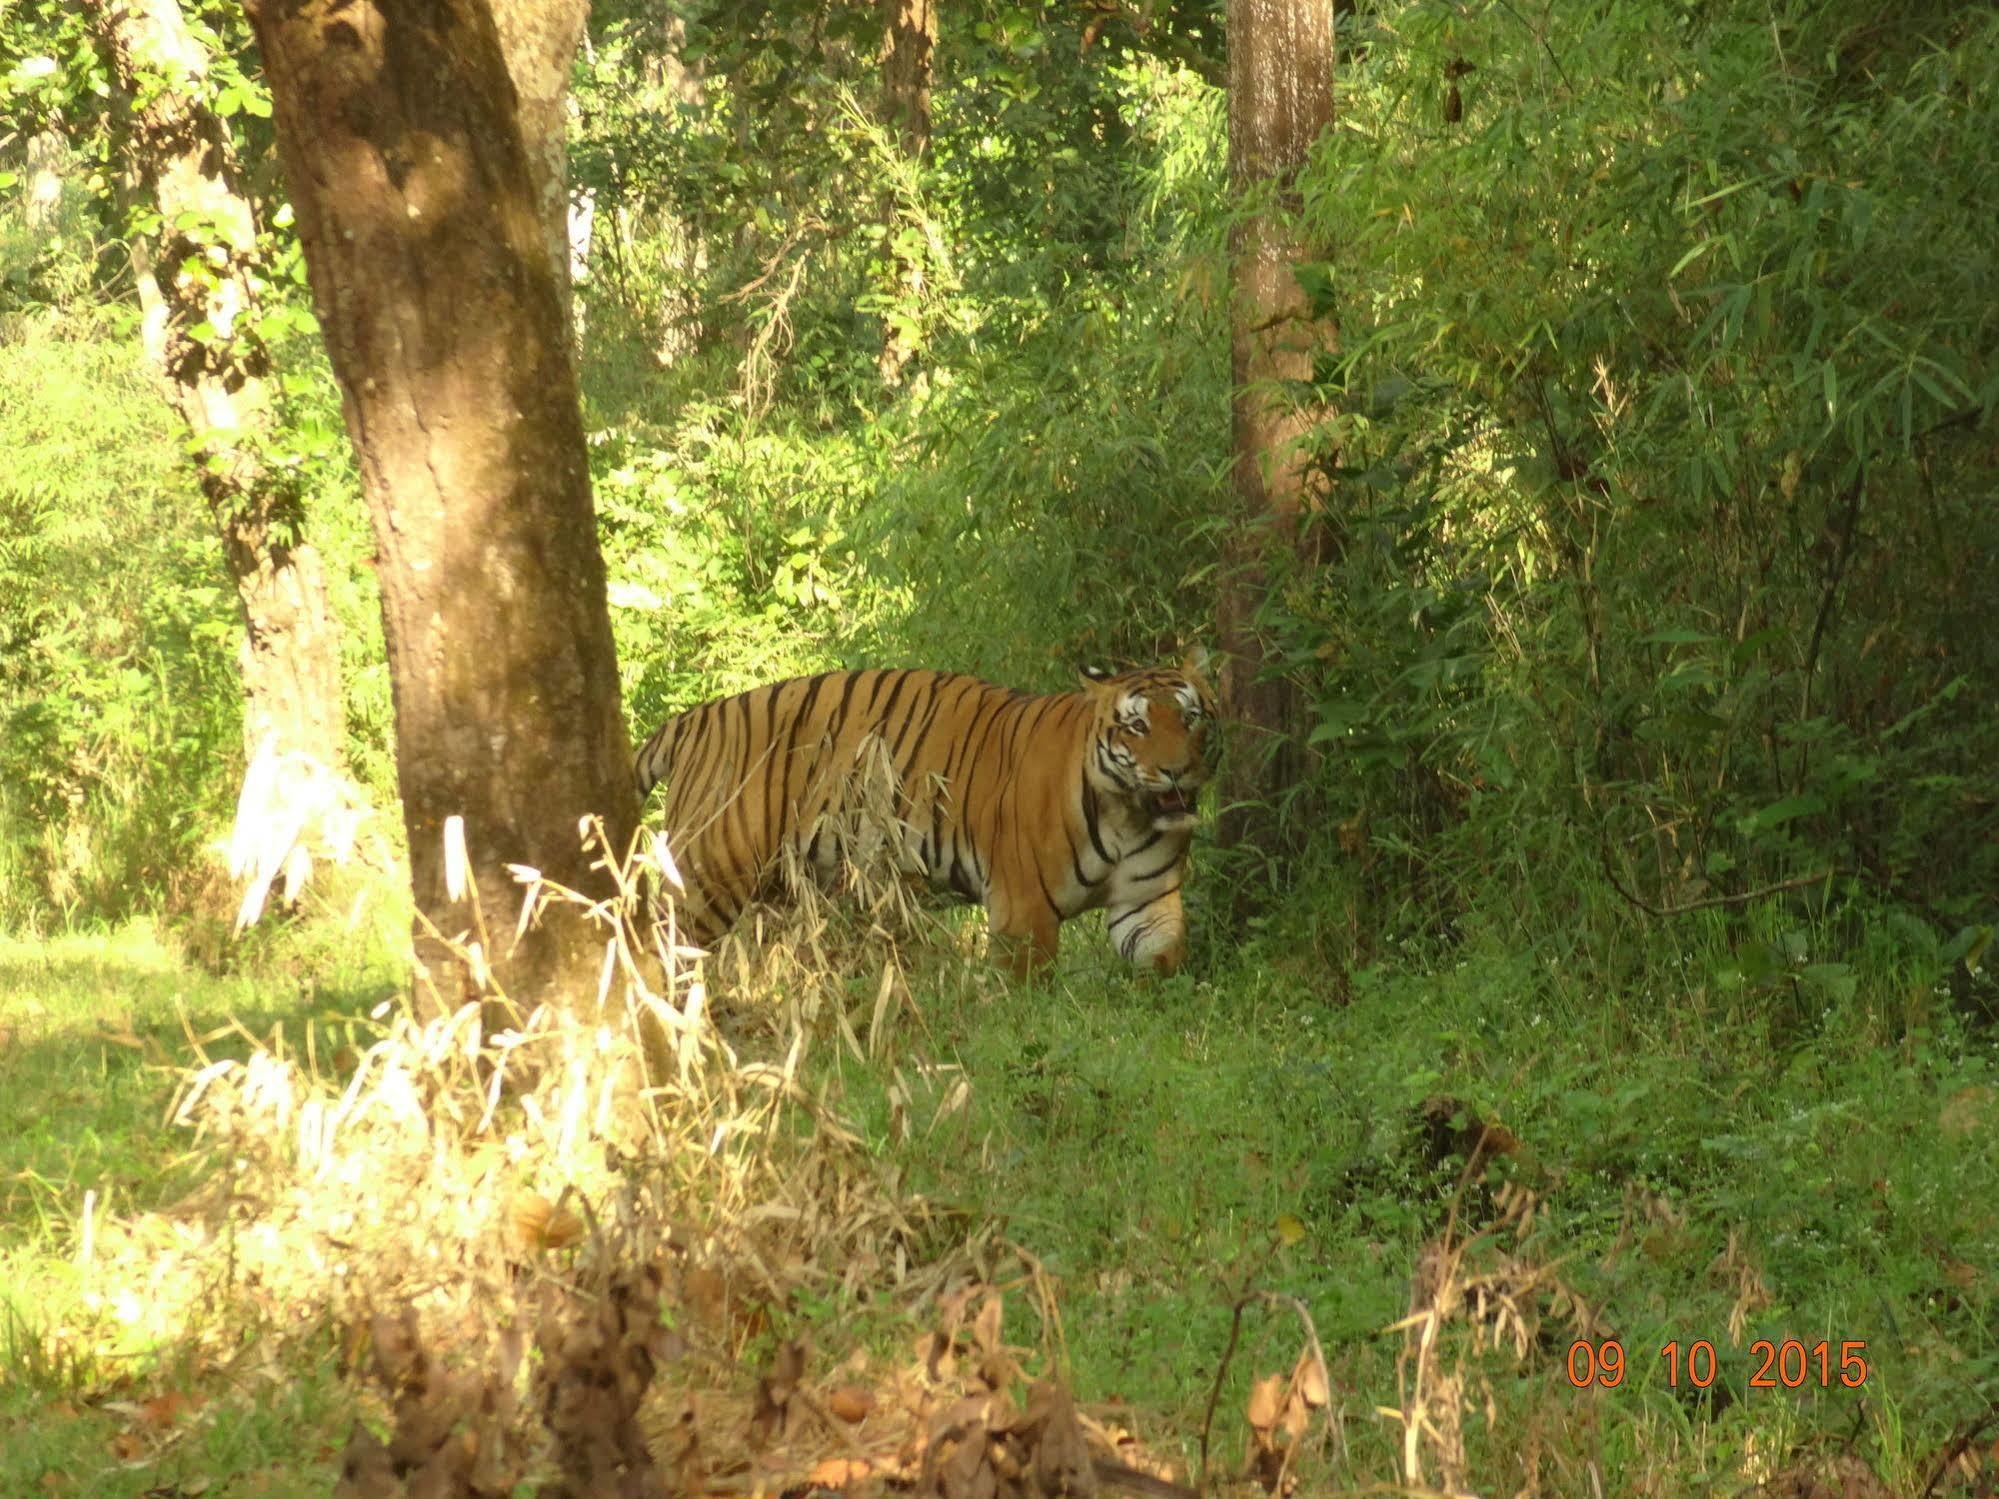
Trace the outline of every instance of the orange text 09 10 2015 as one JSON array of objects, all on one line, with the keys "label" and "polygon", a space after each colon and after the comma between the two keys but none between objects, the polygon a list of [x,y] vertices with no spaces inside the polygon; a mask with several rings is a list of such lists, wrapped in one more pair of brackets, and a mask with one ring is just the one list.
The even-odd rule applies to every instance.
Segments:
[{"label": "orange text 09 10 2015", "polygon": [[[1794,1337],[1780,1340],[1758,1339],[1750,1345],[1749,1389],[1861,1388],[1869,1377],[1865,1340],[1805,1342]],[[1626,1381],[1628,1366],[1623,1345],[1614,1338],[1600,1341],[1576,1340],[1568,1351],[1565,1373],[1574,1387],[1618,1388]],[[1717,1379],[1719,1360],[1713,1343],[1705,1338],[1684,1344],[1676,1338],[1658,1350],[1668,1387],[1706,1389]]]}]

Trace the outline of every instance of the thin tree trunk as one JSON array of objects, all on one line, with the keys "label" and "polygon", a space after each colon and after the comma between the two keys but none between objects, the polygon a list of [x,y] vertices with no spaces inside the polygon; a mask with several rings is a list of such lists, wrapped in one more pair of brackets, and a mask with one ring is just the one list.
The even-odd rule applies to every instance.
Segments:
[{"label": "thin tree trunk", "polygon": [[24,226],[32,232],[49,232],[54,229],[63,191],[63,174],[68,158],[63,138],[57,130],[49,129],[30,136],[26,148],[26,170],[23,180],[23,204]]},{"label": "thin tree trunk", "polygon": [[[879,0],[886,29],[882,67],[882,117],[904,155],[912,163],[922,161],[930,145],[933,60],[937,39],[936,0]],[[890,298],[914,307],[923,294],[923,267],[898,247],[901,211],[899,196],[891,186],[883,198],[883,257],[889,270]],[[878,369],[884,385],[895,386],[915,349],[914,340],[891,319],[886,325]]]},{"label": "thin tree trunk", "polygon": [[1333,115],[1334,0],[1228,0],[1229,168],[1233,196],[1248,209],[1232,233],[1233,291],[1231,313],[1233,479],[1244,523],[1237,531],[1220,607],[1220,635],[1225,654],[1224,691],[1240,729],[1223,790],[1222,842],[1280,851],[1273,804],[1302,771],[1298,737],[1301,704],[1292,685],[1268,672],[1267,644],[1254,619],[1271,584],[1274,557],[1298,554],[1304,517],[1317,506],[1300,440],[1324,415],[1299,403],[1295,389],[1311,377],[1314,353],[1330,344],[1332,330],[1317,320],[1293,269],[1306,255],[1293,226],[1294,178]]},{"label": "thin tree trunk", "polygon": [[[662,315],[653,355],[662,368],[669,368],[700,348],[704,299],[700,288],[708,266],[707,248],[700,226],[669,209],[656,209],[652,231],[671,269],[662,289]],[[698,109],[707,103],[707,88],[701,61],[689,62],[683,55],[686,44],[686,22],[675,15],[661,20],[658,49],[644,61],[644,81],[660,91],[663,99]],[[611,235],[622,236],[629,232],[628,213],[622,192],[612,220]]]},{"label": "thin tree trunk", "polygon": [[145,312],[141,331],[171,401],[187,425],[200,484],[217,524],[246,627],[241,654],[246,751],[275,751],[282,761],[279,790],[301,791],[300,780],[341,775],[345,733],[338,634],[317,552],[303,540],[306,519],[298,478],[274,455],[270,360],[253,326],[260,312],[252,280],[257,255],[256,226],[227,128],[202,102],[208,58],[185,24],[175,0],[89,0],[93,19],[129,108],[127,130],[132,172],[162,221],[159,244],[134,250]]},{"label": "thin tree trunk", "polygon": [[896,132],[905,153],[915,159],[926,153],[931,133],[932,60],[938,36],[935,0],[880,0],[886,30],[882,67],[884,121]]},{"label": "thin tree trunk", "polygon": [[[597,813],[621,853],[638,820],[570,347],[545,214],[492,9],[478,0],[249,0],[314,293],[373,519],[397,724],[397,762],[418,912],[443,933],[479,935],[473,912],[449,890],[441,836],[448,817],[463,815],[493,977],[518,1000],[575,1001],[595,994],[602,937],[570,907],[556,906],[514,946],[511,936],[521,894],[502,861],[526,864],[570,888],[601,895],[607,883],[578,842],[578,820]],[[417,954],[454,1003],[480,979],[419,929]],[[554,51],[569,29],[552,22],[530,28]]]}]

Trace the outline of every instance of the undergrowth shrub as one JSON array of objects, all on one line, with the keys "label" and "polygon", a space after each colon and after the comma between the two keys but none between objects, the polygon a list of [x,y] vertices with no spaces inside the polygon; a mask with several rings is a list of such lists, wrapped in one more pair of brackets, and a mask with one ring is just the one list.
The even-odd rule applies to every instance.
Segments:
[{"label": "undergrowth shrub", "polygon": [[219,771],[240,733],[233,656],[235,605],[205,518],[176,464],[170,415],[152,387],[126,319],[50,313],[16,317],[0,347],[0,443],[10,455],[0,474],[0,922],[13,925],[121,912],[180,868],[214,827],[230,789]]},{"label": "undergrowth shrub", "polygon": [[1119,225],[1093,259],[1074,246],[1045,244],[1035,257],[966,258],[966,326],[935,340],[930,376],[886,418],[893,460],[864,534],[912,599],[899,633],[919,660],[962,666],[1023,687],[1068,686],[1077,664],[1154,664],[1210,638],[1210,606],[1227,510],[1228,394],[1223,136],[1219,94],[1187,73],[1138,62],[1108,71],[1123,148],[1098,184]]},{"label": "undergrowth shrub", "polygon": [[[24,301],[0,311],[0,442],[10,457],[0,472],[0,924],[38,926],[174,906],[213,882],[207,847],[224,831],[243,766],[238,656],[242,619],[207,508],[187,463],[184,434],[140,348],[137,306],[117,281],[101,306],[84,298],[126,255],[87,215],[35,254],[33,277],[0,276]],[[349,767],[363,785],[384,796],[394,788],[390,697],[374,579],[364,562],[373,549],[330,372],[317,340],[293,329],[272,350],[281,375],[282,460],[299,468],[341,635]],[[0,215],[0,264],[20,250],[11,213]]]},{"label": "undergrowth shrub", "polygon": [[[822,226],[794,245],[769,216],[736,203],[740,184],[696,207],[671,196],[675,181],[604,180],[605,201],[625,217],[601,241],[600,303],[585,322],[584,369],[599,509],[630,718],[643,729],[692,702],[791,674],[856,664],[966,669],[1018,687],[1068,686],[1075,665],[1154,661],[1206,638],[1227,426],[1220,96],[1188,74],[1134,61],[1093,74],[1091,100],[1120,138],[1120,153],[1070,160],[1052,187],[1028,159],[991,160],[991,102],[940,94],[936,152],[921,174],[891,174],[909,228],[930,256],[918,303],[884,307],[869,260]],[[612,262],[738,211],[749,214],[742,235],[776,255],[753,295],[765,299],[795,260],[811,270],[768,316],[785,323],[785,385],[763,392],[755,338],[728,332],[746,313],[726,267],[710,263],[670,285],[635,285]],[[791,166],[771,179],[800,217],[840,222],[828,205],[863,160],[882,172],[890,152],[850,110],[834,109],[821,148],[838,159],[818,177]],[[826,341],[872,360],[878,337],[854,326],[855,311],[922,323],[917,352],[898,386],[855,380],[812,352]],[[1001,202],[1046,191],[1047,231],[1024,257],[1016,234],[1000,232]],[[682,106],[665,129],[707,138],[730,105]],[[688,304],[701,336],[663,356],[656,334]],[[614,79],[600,82],[612,120],[634,105]],[[1072,129],[1043,108],[1034,129]]]},{"label": "undergrowth shrub", "polygon": [[1324,240],[1343,348],[1321,371],[1338,411],[1326,430],[1334,563],[1291,579],[1266,612],[1308,692],[1333,817],[1367,843],[1361,879],[1380,912],[1440,933],[1467,914],[1552,937],[1605,914],[1606,889],[1631,910],[1737,909],[1768,888],[1790,891],[1835,952],[1776,951],[1743,927],[1764,966],[1812,972],[1891,906],[1910,911],[1963,953],[1999,889],[1999,723],[1980,703],[1999,637],[1976,623],[1999,543],[1990,414],[1999,383],[1990,255],[1961,205],[1999,189],[1988,141],[1999,121],[1993,18],[1954,10],[1916,11],[1887,26],[1855,6],[1666,13],[1583,3],[1556,9],[1539,33],[1508,7],[1401,7],[1394,26],[1364,24],[1348,63],[1344,112],[1307,182],[1307,218]]}]

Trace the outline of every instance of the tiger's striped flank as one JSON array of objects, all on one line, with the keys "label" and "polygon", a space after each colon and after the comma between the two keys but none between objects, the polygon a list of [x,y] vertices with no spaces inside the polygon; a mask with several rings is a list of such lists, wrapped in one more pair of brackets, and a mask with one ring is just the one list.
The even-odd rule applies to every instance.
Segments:
[{"label": "tiger's striped flank", "polygon": [[1179,666],[1086,677],[1077,691],[1041,696],[1001,688],[969,676],[926,670],[860,670],[787,680],[702,704],[665,722],[635,758],[640,798],[662,783],[666,837],[687,888],[678,913],[683,933],[703,947],[725,934],[751,900],[773,893],[773,877],[787,848],[819,877],[831,876],[845,854],[839,831],[871,743],[894,773],[896,826],[904,868],[988,910],[995,951],[1018,976],[1054,959],[1061,921],[1101,906],[1116,950],[1140,968],[1170,974],[1184,961],[1186,940],[1181,891],[1215,701],[1196,659]]}]

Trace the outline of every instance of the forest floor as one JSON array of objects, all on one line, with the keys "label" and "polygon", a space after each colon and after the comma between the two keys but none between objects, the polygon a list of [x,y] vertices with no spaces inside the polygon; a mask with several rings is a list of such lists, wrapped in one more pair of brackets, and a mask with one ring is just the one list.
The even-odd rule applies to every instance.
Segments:
[{"label": "forest floor", "polygon": [[[884,1368],[939,1322],[942,1290],[911,1296],[926,1249],[1006,1288],[1004,1335],[1032,1376],[1060,1378],[1099,1428],[1123,1427],[1187,1482],[1207,1436],[1219,1478],[1242,1473],[1246,1454],[1282,1441],[1268,1380],[1322,1347],[1331,1404],[1312,1407],[1298,1463],[1307,1491],[1658,1494],[1991,1495],[1999,1483],[1999,1341],[1991,1318],[1999,1266],[1999,1079],[1992,1036],[1940,994],[1862,978],[1835,991],[1707,974],[1610,993],[1534,956],[1471,941],[1442,963],[1419,955],[1345,974],[1331,957],[1273,939],[1165,983],[1135,984],[1111,963],[1096,932],[1074,931],[1051,983],[1010,989],[938,947],[891,985],[876,967],[825,978],[794,1068],[811,1118],[831,1120],[926,1227],[885,1260],[737,1319],[708,1407],[750,1395],[789,1339],[806,1336],[820,1371]],[[189,1273],[158,1234],[234,1164],[169,1120],[193,1066],[275,1050],[379,1005],[394,989],[387,961],[335,945],[217,977],[145,922],[108,933],[0,943],[0,1495],[328,1494],[356,1416],[381,1429],[385,1413],[340,1329],[270,1311],[222,1331],[173,1324],[162,1308],[217,1307],[156,1277]],[[782,1028],[728,1012],[723,983],[716,1000],[745,1057]],[[148,1242],[163,1246],[150,1291],[131,1254]]]}]

